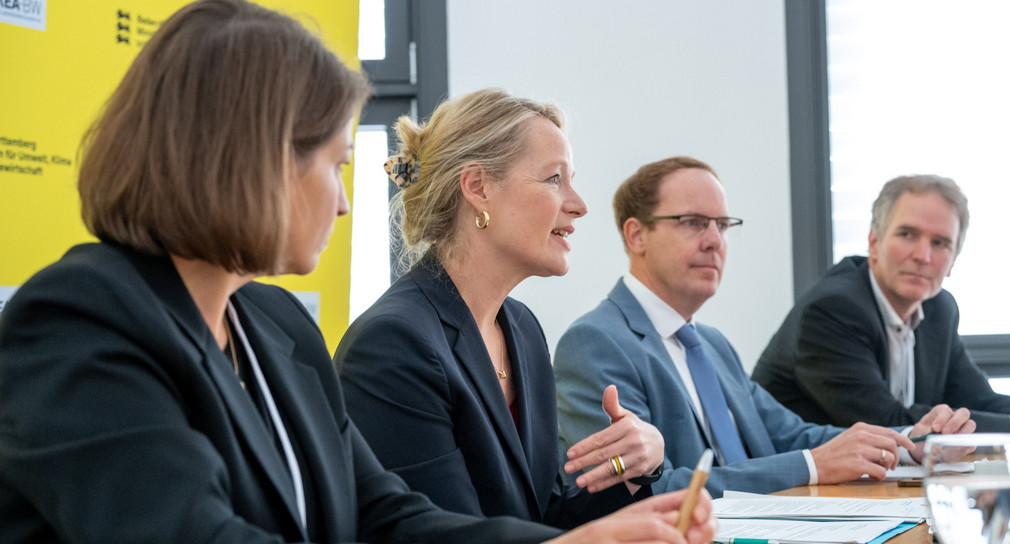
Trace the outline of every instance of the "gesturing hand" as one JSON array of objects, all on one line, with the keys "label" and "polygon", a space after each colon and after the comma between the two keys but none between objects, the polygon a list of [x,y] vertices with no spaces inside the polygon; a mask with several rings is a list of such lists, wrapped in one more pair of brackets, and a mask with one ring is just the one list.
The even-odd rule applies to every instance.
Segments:
[{"label": "gesturing hand", "polygon": [[[653,473],[663,462],[665,444],[661,434],[655,427],[641,420],[632,412],[620,406],[616,386],[610,385],[605,390],[603,396],[603,408],[612,420],[609,427],[586,438],[569,448],[567,455],[569,459],[564,468],[567,473],[571,474],[595,465],[576,479],[576,485],[587,488],[591,492],[599,491],[631,478]],[[616,475],[611,459],[619,456],[624,472]],[[634,493],[639,487],[628,483],[630,490]]]}]

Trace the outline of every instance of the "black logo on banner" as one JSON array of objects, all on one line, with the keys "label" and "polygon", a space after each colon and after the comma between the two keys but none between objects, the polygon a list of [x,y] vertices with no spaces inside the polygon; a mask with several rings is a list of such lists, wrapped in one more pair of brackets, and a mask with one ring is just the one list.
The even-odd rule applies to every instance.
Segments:
[{"label": "black logo on banner", "polygon": [[129,45],[130,43],[130,13],[122,10],[117,10],[117,35],[116,33],[117,43]]}]

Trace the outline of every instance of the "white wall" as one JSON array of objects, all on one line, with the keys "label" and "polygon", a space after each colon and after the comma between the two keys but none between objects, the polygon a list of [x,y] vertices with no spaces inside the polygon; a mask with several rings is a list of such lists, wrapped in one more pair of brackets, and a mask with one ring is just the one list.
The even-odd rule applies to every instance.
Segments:
[{"label": "white wall", "polygon": [[591,213],[575,223],[571,271],[563,278],[531,278],[519,286],[512,295],[530,306],[541,321],[552,349],[567,326],[601,300],[628,266],[612,216],[611,199],[615,187],[644,163],[675,155],[690,155],[712,164],[726,187],[731,214],[746,219],[741,233],[732,241],[721,290],[699,312],[698,319],[723,330],[749,370],[792,304],[792,286],[787,99],[783,0],[630,0],[623,2],[595,0],[448,0],[449,90],[453,96],[488,86],[503,87],[517,95],[556,101],[567,112],[577,174],[576,185]]}]

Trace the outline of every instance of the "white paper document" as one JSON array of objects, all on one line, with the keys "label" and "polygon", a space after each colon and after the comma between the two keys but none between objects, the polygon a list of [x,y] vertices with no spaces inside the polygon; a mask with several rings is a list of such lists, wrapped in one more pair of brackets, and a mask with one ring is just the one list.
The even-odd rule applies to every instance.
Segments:
[{"label": "white paper document", "polygon": [[829,522],[765,519],[720,519],[716,542],[727,543],[734,539],[753,539],[772,540],[783,544],[796,543],[865,543],[898,526],[901,520],[873,521],[841,521]]},{"label": "white paper document", "polygon": [[[885,479],[887,481],[906,479],[922,479],[925,475],[923,466],[907,465],[903,465],[887,471]],[[869,479],[869,475],[864,475],[862,479]]]},{"label": "white paper document", "polygon": [[[925,474],[924,468],[920,465],[901,465],[892,470],[888,470],[885,477],[886,481],[906,479],[919,479],[924,478]],[[958,473],[965,473],[975,471],[975,466],[969,462],[963,462],[959,463],[944,463],[936,466],[936,470],[945,472]],[[863,479],[869,479],[869,476],[863,474]]]},{"label": "white paper document", "polygon": [[929,515],[928,507],[924,498],[870,499],[816,497],[750,496],[727,493],[724,497],[713,501],[713,514],[722,519],[740,518],[833,519],[856,519],[869,520],[892,519],[900,521],[921,521]]}]

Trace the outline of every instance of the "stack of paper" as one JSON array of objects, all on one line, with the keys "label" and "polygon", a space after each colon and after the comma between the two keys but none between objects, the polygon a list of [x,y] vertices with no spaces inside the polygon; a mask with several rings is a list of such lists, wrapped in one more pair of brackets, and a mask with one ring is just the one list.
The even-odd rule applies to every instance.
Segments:
[{"label": "stack of paper", "polygon": [[[888,470],[885,477],[885,481],[889,481],[907,479],[922,479],[925,475],[924,467],[920,465],[900,465],[894,469]],[[948,473],[968,473],[975,470],[975,465],[970,462],[960,462],[958,463],[943,463],[936,465],[935,470]],[[869,476],[864,474],[861,479],[869,479]]]},{"label": "stack of paper", "polygon": [[925,498],[871,499],[813,497],[788,497],[750,494],[729,491],[721,498],[713,501],[714,514],[720,519],[720,528],[715,541],[726,543],[743,539],[755,539],[786,543],[865,543],[873,541],[885,533],[893,534],[903,524],[905,530],[924,520],[929,514]]}]

